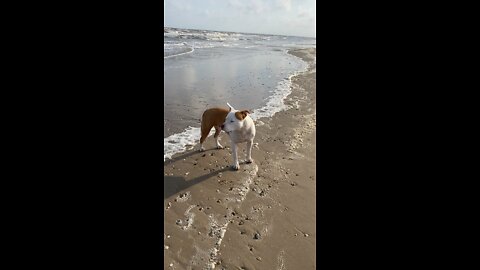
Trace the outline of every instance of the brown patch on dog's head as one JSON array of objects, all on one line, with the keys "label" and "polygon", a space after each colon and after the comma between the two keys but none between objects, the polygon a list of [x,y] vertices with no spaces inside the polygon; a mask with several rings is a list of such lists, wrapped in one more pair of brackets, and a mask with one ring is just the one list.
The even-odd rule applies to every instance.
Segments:
[{"label": "brown patch on dog's head", "polygon": [[243,120],[250,112],[248,110],[245,110],[241,111],[235,112],[235,115],[238,120]]}]

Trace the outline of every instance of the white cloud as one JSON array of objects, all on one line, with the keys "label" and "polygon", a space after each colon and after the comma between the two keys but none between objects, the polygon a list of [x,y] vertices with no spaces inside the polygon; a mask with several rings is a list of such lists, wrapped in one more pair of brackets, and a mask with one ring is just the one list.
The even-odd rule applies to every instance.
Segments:
[{"label": "white cloud", "polygon": [[228,3],[233,9],[232,11],[238,10],[245,14],[265,14],[272,11],[272,5],[268,3],[270,1],[248,0],[229,0]]},{"label": "white cloud", "polygon": [[288,11],[292,10],[291,9],[291,0],[277,0],[277,4],[282,8]]},{"label": "white cloud", "polygon": [[164,0],[165,14],[165,21],[170,25],[183,26],[187,28],[219,30],[243,32],[268,33],[291,35],[302,35],[315,36],[315,0],[215,0]]},{"label": "white cloud", "polygon": [[[167,0],[168,4],[167,5],[172,7],[180,11],[191,11],[192,9],[192,5],[188,2],[190,1],[176,0]],[[165,1],[164,3],[164,9],[165,7]]]}]

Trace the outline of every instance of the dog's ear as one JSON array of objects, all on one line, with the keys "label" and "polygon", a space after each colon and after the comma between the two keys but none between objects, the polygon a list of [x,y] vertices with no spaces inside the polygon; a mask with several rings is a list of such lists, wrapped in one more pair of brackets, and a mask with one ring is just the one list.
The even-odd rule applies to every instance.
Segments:
[{"label": "dog's ear", "polygon": [[229,108],[229,112],[233,110],[235,110],[227,101],[227,104]]},{"label": "dog's ear", "polygon": [[240,120],[246,119],[245,118],[250,112],[247,110],[242,110],[244,111],[239,111],[235,113],[236,118]]}]

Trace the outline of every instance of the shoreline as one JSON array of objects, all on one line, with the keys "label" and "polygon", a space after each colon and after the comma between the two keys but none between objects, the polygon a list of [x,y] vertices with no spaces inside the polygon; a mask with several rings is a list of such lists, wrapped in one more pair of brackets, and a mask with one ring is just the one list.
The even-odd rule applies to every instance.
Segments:
[{"label": "shoreline", "polygon": [[252,150],[253,164],[247,164],[242,162],[245,157],[245,143],[239,146],[240,171],[230,170],[231,158],[228,136],[222,132],[220,141],[227,149],[215,150],[213,137],[208,137],[205,144],[206,152],[197,152],[197,148],[175,155],[171,159],[164,162],[164,253],[165,269],[234,269],[240,267],[247,269],[315,269],[316,228],[315,197],[316,176],[315,171],[316,97],[316,71],[315,48],[290,50],[289,53],[303,59],[309,63],[308,71],[292,77],[292,92],[283,100],[290,109],[278,112],[272,118],[264,118],[256,121],[257,133],[254,141],[256,145]]}]

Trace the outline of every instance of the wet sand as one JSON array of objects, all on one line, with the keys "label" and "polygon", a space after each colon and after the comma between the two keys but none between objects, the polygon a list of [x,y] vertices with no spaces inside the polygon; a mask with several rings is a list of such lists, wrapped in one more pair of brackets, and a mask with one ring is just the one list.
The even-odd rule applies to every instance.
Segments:
[{"label": "wet sand", "polygon": [[315,193],[316,179],[315,173],[316,125],[316,78],[315,49],[303,49],[289,52],[307,61],[312,64],[307,72],[292,78],[293,86],[292,92],[284,102],[293,108],[278,113],[271,118],[263,118],[256,122],[257,132],[252,153],[254,163],[245,165],[245,143],[239,146],[240,171],[231,171],[230,166],[232,161],[228,136],[222,132],[220,142],[227,148],[220,150],[215,149],[214,137],[208,137],[205,144],[206,152],[198,152],[198,146],[194,149],[174,156],[164,163],[164,260],[164,269],[315,269],[316,231]]}]

